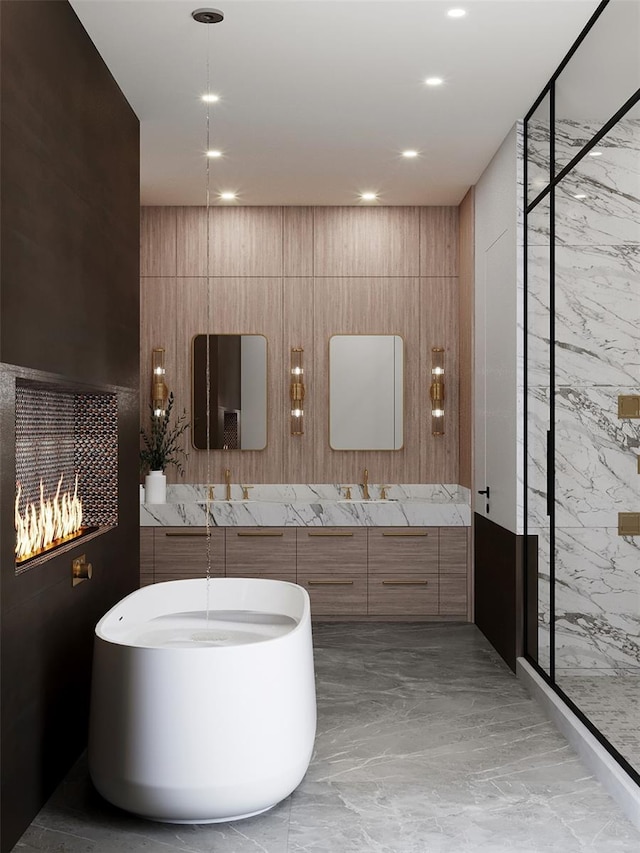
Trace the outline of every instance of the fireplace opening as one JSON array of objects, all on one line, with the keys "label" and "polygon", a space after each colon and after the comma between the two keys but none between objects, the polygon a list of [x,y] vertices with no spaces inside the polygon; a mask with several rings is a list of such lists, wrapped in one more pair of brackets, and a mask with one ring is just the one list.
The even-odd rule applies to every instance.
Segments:
[{"label": "fireplace opening", "polygon": [[89,393],[64,386],[16,379],[16,480],[15,521],[16,537],[15,556],[16,574],[42,563],[56,554],[74,547],[80,539],[92,538],[117,525],[118,487],[118,425],[117,398],[114,393]]}]

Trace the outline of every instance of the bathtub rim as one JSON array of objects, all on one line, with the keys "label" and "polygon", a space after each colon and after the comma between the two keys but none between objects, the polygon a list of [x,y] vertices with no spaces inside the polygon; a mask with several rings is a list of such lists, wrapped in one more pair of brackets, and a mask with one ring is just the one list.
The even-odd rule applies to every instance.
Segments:
[{"label": "bathtub rim", "polygon": [[[123,638],[115,637],[106,633],[106,629],[116,613],[134,599],[149,595],[149,590],[179,584],[206,584],[206,578],[191,578],[159,582],[135,590],[120,600],[103,615],[95,626],[94,633],[96,640],[124,648],[167,653],[223,653],[230,650],[249,649],[256,646],[263,647],[270,644],[284,642],[293,637],[302,630],[311,619],[311,610],[309,594],[303,587],[296,583],[274,579],[237,577],[229,578],[211,577],[210,583],[230,582],[234,585],[238,582],[249,581],[261,585],[266,584],[293,587],[302,602],[302,612],[299,618],[289,617],[295,620],[295,625],[285,633],[279,636],[265,638],[256,643],[223,646],[198,647],[175,649],[141,643],[132,643]],[[174,608],[138,623],[143,624],[160,615],[187,612]],[[214,613],[221,608],[209,608],[209,613]],[[170,595],[166,600],[171,601]]]}]

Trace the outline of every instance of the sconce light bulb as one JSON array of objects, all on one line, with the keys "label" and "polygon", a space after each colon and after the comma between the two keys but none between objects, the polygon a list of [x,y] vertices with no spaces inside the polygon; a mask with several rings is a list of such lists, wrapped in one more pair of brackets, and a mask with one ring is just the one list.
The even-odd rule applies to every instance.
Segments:
[{"label": "sconce light bulb", "polygon": [[159,366],[156,366],[154,370],[154,374],[159,375],[164,375],[166,371],[163,367]]},{"label": "sconce light bulb", "polygon": [[301,367],[297,366],[298,367],[293,367],[291,371],[293,375],[301,375],[303,374],[303,370]]},{"label": "sconce light bulb", "polygon": [[433,417],[443,417],[445,412],[441,409],[433,409],[432,412]]},{"label": "sconce light bulb", "polygon": [[437,366],[432,368],[432,373],[435,375],[443,375],[444,373],[444,368]]},{"label": "sconce light bulb", "polygon": [[303,413],[304,412],[300,409],[293,409],[291,413],[293,417],[297,418],[302,417]]},{"label": "sconce light bulb", "polygon": [[161,409],[154,409],[154,416],[158,417],[163,416],[165,412]]}]

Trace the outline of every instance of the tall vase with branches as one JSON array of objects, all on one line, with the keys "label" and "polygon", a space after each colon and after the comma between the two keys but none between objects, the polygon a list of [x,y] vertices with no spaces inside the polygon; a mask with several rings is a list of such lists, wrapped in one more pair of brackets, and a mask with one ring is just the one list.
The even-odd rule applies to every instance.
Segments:
[{"label": "tall vase with branches", "polygon": [[140,452],[141,472],[147,474],[145,485],[146,503],[163,503],[166,499],[166,477],[165,472],[168,466],[174,465],[180,474],[184,475],[183,460],[188,457],[183,445],[183,435],[189,426],[185,410],[174,418],[172,424],[172,414],[175,402],[174,393],[170,392],[164,414],[155,416],[151,405],[151,425],[149,431],[143,427],[139,430],[143,442]]}]

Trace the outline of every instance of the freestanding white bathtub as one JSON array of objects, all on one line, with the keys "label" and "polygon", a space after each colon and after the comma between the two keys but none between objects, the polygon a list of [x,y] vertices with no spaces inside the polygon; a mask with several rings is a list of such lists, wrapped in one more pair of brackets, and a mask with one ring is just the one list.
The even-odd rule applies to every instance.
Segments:
[{"label": "freestanding white bathtub", "polygon": [[204,823],[240,819],[266,811],[291,793],[301,781],[310,763],[316,728],[316,707],[309,597],[306,591],[293,583],[260,579],[210,579],[186,580],[155,584],[136,591],[114,606],[96,626],[89,736],[89,770],[94,785],[105,799],[128,811],[152,820],[180,823]]}]

